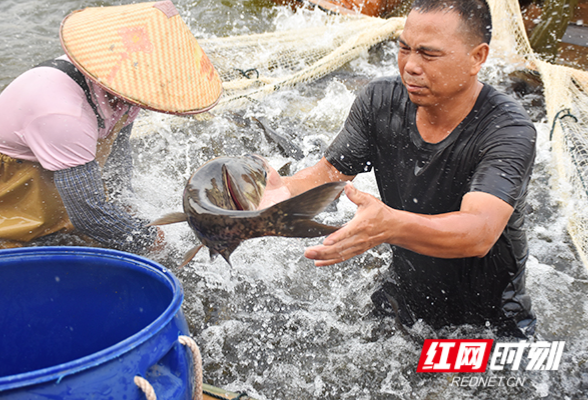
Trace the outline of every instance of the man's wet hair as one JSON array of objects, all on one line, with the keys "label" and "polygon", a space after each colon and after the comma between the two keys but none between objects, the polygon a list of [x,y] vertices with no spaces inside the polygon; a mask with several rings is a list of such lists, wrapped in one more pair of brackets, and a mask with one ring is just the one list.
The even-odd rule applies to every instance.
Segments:
[{"label": "man's wet hair", "polygon": [[460,15],[465,30],[471,35],[475,36],[482,43],[490,44],[492,32],[492,20],[490,10],[486,0],[415,0],[411,9],[422,13],[427,12],[443,11],[447,12],[451,11],[456,12]]}]

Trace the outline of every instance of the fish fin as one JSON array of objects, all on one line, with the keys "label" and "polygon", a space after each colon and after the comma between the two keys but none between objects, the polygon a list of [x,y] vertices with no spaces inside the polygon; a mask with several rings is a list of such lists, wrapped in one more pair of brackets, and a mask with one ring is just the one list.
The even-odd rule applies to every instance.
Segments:
[{"label": "fish fin", "polygon": [[291,169],[292,163],[293,162],[289,161],[281,167],[277,171],[280,176],[290,176],[291,174]]},{"label": "fish fin", "polygon": [[195,256],[198,252],[205,245],[200,244],[200,245],[194,247],[188,251],[185,255],[181,265],[178,267],[181,268],[188,264]]},{"label": "fish fin", "polygon": [[238,242],[230,243],[222,247],[222,249],[218,250],[210,249],[210,253],[211,259],[213,259],[220,255],[225,259],[228,264],[232,267],[232,265],[230,261],[230,256],[239,245],[241,243],[239,240]]},{"label": "fish fin", "polygon": [[185,213],[181,212],[175,212],[173,213],[167,214],[160,218],[148,224],[147,226],[162,225],[170,224],[174,223],[183,222],[187,221],[187,217]]},{"label": "fish fin", "polygon": [[233,252],[231,252],[224,251],[220,253],[222,256],[226,261],[229,265],[231,268],[232,266],[232,265],[230,261],[230,254]]},{"label": "fish fin", "polygon": [[346,184],[346,182],[330,182],[314,188],[299,195],[279,203],[261,212],[264,214],[273,214],[276,216],[272,219],[276,221],[275,228],[271,235],[290,237],[315,237],[327,235],[340,228],[337,226],[331,226],[322,224],[312,220],[315,216],[321,212],[333,201],[338,197]]}]

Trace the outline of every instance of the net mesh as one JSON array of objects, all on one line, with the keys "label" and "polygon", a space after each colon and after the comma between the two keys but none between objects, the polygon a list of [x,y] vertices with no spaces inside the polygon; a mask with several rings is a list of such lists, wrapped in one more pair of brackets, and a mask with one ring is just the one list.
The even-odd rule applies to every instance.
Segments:
[{"label": "net mesh", "polygon": [[[318,27],[252,35],[198,41],[219,72],[224,82],[224,93],[219,103],[215,108],[215,112],[242,106],[247,103],[254,102],[277,90],[294,86],[299,83],[313,81],[339,68],[379,42],[395,37],[404,24],[404,18],[383,19],[366,17],[355,17],[345,22]],[[235,54],[239,54],[239,60],[235,60]],[[237,69],[237,65],[244,66]]]},{"label": "net mesh", "polygon": [[[223,81],[224,92],[213,113],[237,109],[260,100],[275,91],[319,79],[357,57],[377,43],[397,37],[404,25],[404,18],[384,19],[364,16],[350,17],[338,16],[319,27],[249,35],[210,39],[199,39],[200,44],[217,69]],[[518,0],[489,0],[493,21],[493,34],[491,49],[493,56],[503,59],[511,66],[541,74],[548,122],[553,128],[551,134],[555,166],[554,189],[558,192],[567,213],[568,230],[584,264],[588,266],[588,140],[588,72],[543,62],[532,50],[525,29]],[[175,125],[182,124],[183,118],[168,116],[168,124]],[[138,134],[146,132],[139,122]]]},{"label": "net mesh", "polygon": [[496,42],[493,36],[493,47],[500,55],[540,74],[542,83],[548,122],[553,127],[550,135],[555,167],[553,185],[559,196],[568,221],[568,231],[584,264],[588,267],[588,183],[588,72],[542,61],[533,51],[526,35],[518,0],[490,0]]}]

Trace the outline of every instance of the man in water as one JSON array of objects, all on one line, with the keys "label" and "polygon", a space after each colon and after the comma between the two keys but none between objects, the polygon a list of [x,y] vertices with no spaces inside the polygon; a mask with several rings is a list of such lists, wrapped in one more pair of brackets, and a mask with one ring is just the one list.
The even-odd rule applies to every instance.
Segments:
[{"label": "man in water", "polygon": [[132,164],[129,140],[134,119],[142,108],[177,114],[192,114],[205,111],[215,104],[222,91],[221,82],[214,68],[195,40],[170,1],[122,6],[89,8],[70,14],[61,25],[61,39],[66,55],[36,67],[17,77],[0,95],[0,238],[0,248],[14,247],[51,233],[75,229],[105,246],[136,253],[145,253],[162,245],[163,237],[157,228],[146,226],[148,222],[132,214],[128,207],[107,197],[102,179],[103,173],[112,172],[120,188],[130,188]]},{"label": "man in water", "polygon": [[281,181],[283,185],[267,194],[261,206],[299,193],[329,181],[352,180],[356,174],[374,170],[382,201],[347,184],[345,193],[358,207],[354,219],[325,239],[323,244],[306,249],[305,256],[324,266],[342,262],[383,243],[391,244],[393,256],[389,280],[371,296],[378,311],[390,314],[397,304],[401,321],[409,325],[420,319],[435,327],[466,324],[494,327],[501,334],[523,337],[533,334],[536,322],[525,287],[525,265],[529,252],[523,226],[526,194],[535,155],[536,131],[525,110],[512,99],[478,80],[478,74],[488,55],[491,35],[491,17],[486,0],[415,0],[399,39],[400,47],[398,57],[399,76],[375,79],[357,97],[342,130],[317,164]]}]

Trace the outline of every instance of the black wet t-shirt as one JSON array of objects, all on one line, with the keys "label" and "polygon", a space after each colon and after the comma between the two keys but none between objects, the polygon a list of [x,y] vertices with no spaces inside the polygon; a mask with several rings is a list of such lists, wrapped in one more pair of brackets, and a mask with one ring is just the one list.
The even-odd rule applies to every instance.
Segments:
[{"label": "black wet t-shirt", "polygon": [[435,326],[466,323],[483,324],[487,321],[499,325],[512,320],[521,328],[535,321],[530,309],[530,301],[524,290],[524,268],[528,252],[526,237],[523,230],[525,199],[535,154],[536,131],[532,122],[522,107],[511,98],[488,85],[484,86],[471,112],[449,136],[439,143],[424,142],[416,127],[416,107],[409,99],[408,94],[399,77],[374,79],[356,98],[343,129],[325,153],[327,160],[341,172],[349,176],[374,170],[382,201],[392,208],[430,215],[458,211],[463,197],[467,192],[480,191],[494,195],[514,207],[514,212],[499,240],[484,258],[446,259],[424,256],[393,245],[393,275],[400,293],[414,317],[421,318]]}]

